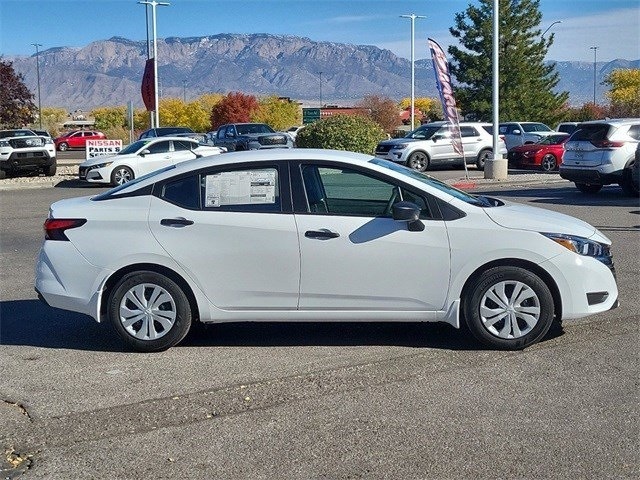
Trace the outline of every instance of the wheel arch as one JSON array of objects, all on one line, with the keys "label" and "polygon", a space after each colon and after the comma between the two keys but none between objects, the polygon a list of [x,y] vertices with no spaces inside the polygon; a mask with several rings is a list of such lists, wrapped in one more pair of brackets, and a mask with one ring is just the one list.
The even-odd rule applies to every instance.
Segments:
[{"label": "wheel arch", "polygon": [[[551,293],[554,303],[554,315],[556,320],[562,319],[562,299],[558,285],[550,274],[545,269],[530,261],[516,258],[505,258],[491,261],[480,266],[468,277],[463,286],[461,291],[460,298],[463,299],[468,291],[483,272],[491,268],[502,266],[509,267],[519,267],[531,271],[541,278],[548,287]],[[461,312],[464,316],[465,301],[461,302]]]},{"label": "wheel arch", "polygon": [[128,265],[112,273],[105,282],[101,294],[102,301],[100,303],[99,315],[101,319],[106,317],[108,300],[115,285],[125,276],[130,273],[138,271],[149,271],[161,274],[169,278],[180,286],[188,299],[194,321],[199,321],[200,317],[200,313],[197,300],[192,288],[182,275],[171,269],[165,266],[151,263],[140,263],[136,264]]}]

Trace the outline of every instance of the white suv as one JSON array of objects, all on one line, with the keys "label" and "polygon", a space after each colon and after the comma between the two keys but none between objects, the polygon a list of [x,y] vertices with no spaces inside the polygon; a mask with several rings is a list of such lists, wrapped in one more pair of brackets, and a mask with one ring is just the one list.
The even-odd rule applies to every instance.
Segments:
[{"label": "white suv", "polygon": [[[375,149],[375,156],[405,165],[418,171],[423,172],[431,166],[440,165],[462,165],[462,157],[453,150],[451,130],[449,122],[434,122],[425,124],[410,132],[405,137],[381,141]],[[459,123],[466,163],[475,163],[479,170],[483,170],[485,161],[493,157],[492,139],[492,123],[463,122]],[[500,138],[500,154],[505,155],[507,151],[503,138]]]},{"label": "white suv", "polygon": [[632,182],[632,168],[636,146],[640,139],[640,118],[632,119],[618,119],[583,122],[565,144],[565,150],[560,168],[560,176],[575,183],[576,187],[584,193],[598,193],[604,185],[619,184],[626,193],[631,195],[635,194]]}]

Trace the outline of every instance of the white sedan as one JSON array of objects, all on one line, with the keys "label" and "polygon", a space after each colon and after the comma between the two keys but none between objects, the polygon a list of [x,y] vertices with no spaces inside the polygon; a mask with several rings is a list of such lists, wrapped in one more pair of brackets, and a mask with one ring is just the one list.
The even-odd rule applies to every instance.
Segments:
[{"label": "white sedan", "polygon": [[79,165],[79,178],[89,182],[110,184],[115,186],[123,184],[141,176],[170,165],[205,156],[218,154],[227,150],[223,148],[200,144],[197,140],[183,137],[159,137],[139,140],[127,146],[115,155],[98,157],[87,160]]},{"label": "white sedan", "polygon": [[440,321],[459,327],[463,321],[475,337],[492,348],[521,349],[542,339],[554,321],[581,317],[615,308],[619,299],[608,238],[592,226],[576,218],[533,207],[467,194],[428,176],[386,160],[349,152],[305,149],[237,152],[171,166],[96,196],[62,200],[53,204],[45,224],[46,236],[37,261],[35,286],[40,298],[53,307],[84,313],[99,321],[107,320],[131,347],[140,351],[159,351],[180,343],[194,322],[285,321]]}]

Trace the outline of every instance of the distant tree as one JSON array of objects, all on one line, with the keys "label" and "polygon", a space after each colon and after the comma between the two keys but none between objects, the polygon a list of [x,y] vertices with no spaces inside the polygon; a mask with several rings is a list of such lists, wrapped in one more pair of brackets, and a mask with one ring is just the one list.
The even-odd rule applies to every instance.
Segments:
[{"label": "distant tree", "polygon": [[390,133],[397,129],[399,122],[399,116],[400,112],[396,103],[388,97],[377,95],[367,95],[355,106],[369,110],[369,117],[381,127],[386,133]]},{"label": "distant tree", "polygon": [[121,106],[119,107],[103,107],[92,110],[89,115],[95,119],[95,128],[102,131],[115,127],[124,128],[126,125],[126,106]]},{"label": "distant tree", "polygon": [[610,86],[610,90],[606,94],[611,103],[610,112],[613,117],[640,117],[640,69],[617,69],[610,72],[604,80],[604,84]]},{"label": "distant tree", "polygon": [[579,122],[604,118],[609,116],[609,109],[607,106],[595,104],[592,102],[588,102],[579,107],[565,107],[562,112],[562,117],[559,121],[568,121]]},{"label": "distant tree", "polygon": [[188,127],[189,115],[187,109],[187,104],[182,99],[174,98],[163,98],[159,103],[160,126],[177,126]]},{"label": "distant tree", "polygon": [[11,127],[19,127],[33,122],[37,112],[37,108],[33,102],[34,96],[25,85],[23,75],[16,73],[13,67],[13,63],[9,61],[3,61],[0,56],[0,125]]},{"label": "distant tree", "polygon": [[240,92],[231,92],[212,108],[210,118],[212,131],[218,128],[218,127],[227,123],[243,123],[251,121],[251,115],[260,107],[256,96],[244,94]]},{"label": "distant tree", "polygon": [[61,133],[62,125],[67,117],[68,113],[65,109],[61,108],[47,107],[42,107],[42,116],[43,128],[47,130],[54,137]]},{"label": "distant tree", "polygon": [[[539,6],[540,0],[499,0],[499,68],[500,120],[532,120],[554,124],[561,115],[562,108],[568,97],[568,92],[554,93],[559,77],[554,64],[545,64],[545,56],[553,41],[553,33],[543,38],[539,27],[542,17]],[[480,120],[492,120],[492,36],[493,0],[477,0],[463,12],[455,14],[455,26],[449,29],[452,35],[460,41],[462,49],[451,45],[448,50],[452,58],[451,71],[461,86],[454,88],[457,102],[461,105],[463,114],[472,114]]]},{"label": "distant tree", "polygon": [[[443,119],[443,113],[440,99],[429,97],[419,97],[414,99],[414,106],[426,117],[431,121]],[[408,96],[399,102],[399,107],[404,110],[409,108],[410,110],[411,100]]]},{"label": "distant tree", "polygon": [[265,123],[277,130],[285,130],[290,127],[301,123],[301,111],[297,103],[287,100],[281,99],[277,96],[270,96],[258,100],[259,108],[251,114],[251,121],[259,123]]},{"label": "distant tree", "polygon": [[318,148],[344,150],[372,154],[378,142],[386,136],[380,126],[372,120],[366,117],[358,115],[334,115],[315,122],[307,126],[299,132],[296,138],[296,146],[303,148]]}]

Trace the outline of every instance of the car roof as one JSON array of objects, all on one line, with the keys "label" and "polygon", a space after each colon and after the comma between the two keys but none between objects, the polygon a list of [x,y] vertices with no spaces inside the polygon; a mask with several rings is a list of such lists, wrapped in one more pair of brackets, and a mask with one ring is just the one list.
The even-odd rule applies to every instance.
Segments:
[{"label": "car roof", "polygon": [[617,118],[613,119],[605,119],[595,120],[580,122],[581,125],[598,124],[614,124],[618,125],[625,124],[635,124],[640,122],[640,118]]}]

